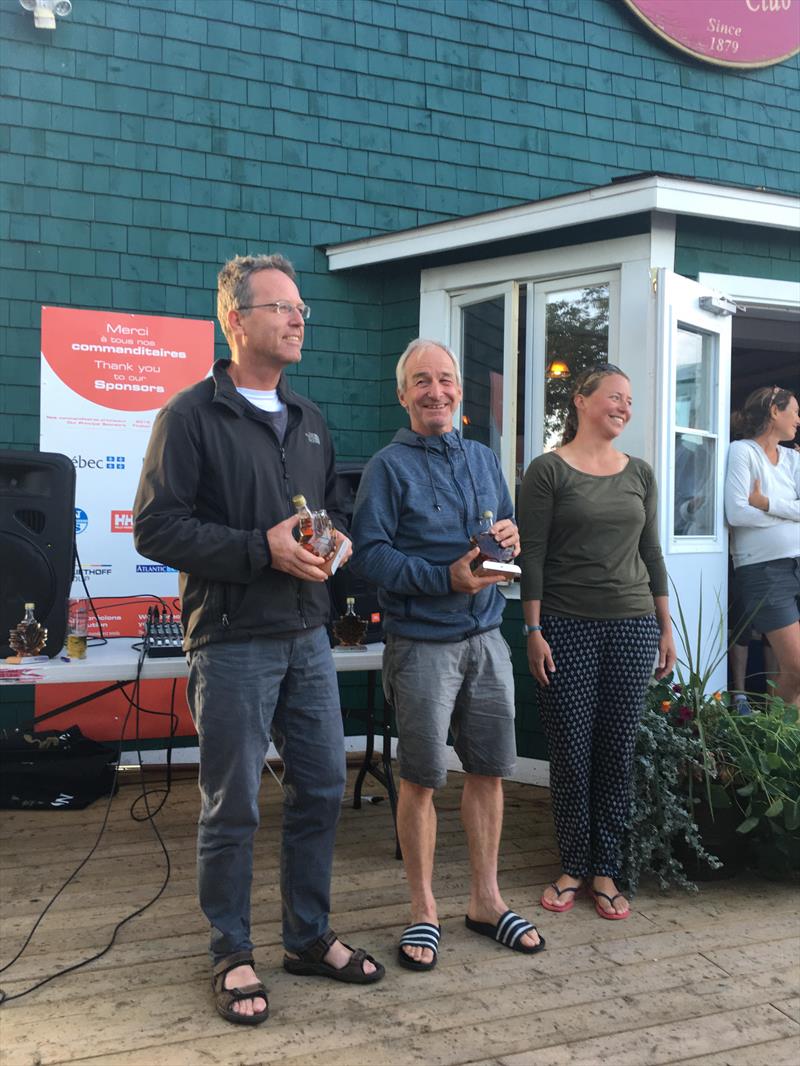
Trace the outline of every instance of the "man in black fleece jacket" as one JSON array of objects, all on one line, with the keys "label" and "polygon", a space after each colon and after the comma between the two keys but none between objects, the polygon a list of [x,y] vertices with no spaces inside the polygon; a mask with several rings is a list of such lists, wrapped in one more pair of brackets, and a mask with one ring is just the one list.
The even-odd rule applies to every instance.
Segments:
[{"label": "man in black fleece jacket", "polygon": [[254,836],[259,822],[258,795],[265,756],[272,738],[285,763],[281,882],[285,968],[296,975],[325,975],[344,982],[371,983],[383,976],[383,967],[362,950],[352,951],[328,927],[334,837],[344,785],[344,743],[336,677],[326,632],[329,564],[298,544],[292,495],[303,493],[312,507],[326,506],[340,526],[344,524],[336,511],[334,453],[326,425],[316,405],[288,389],[283,368],[300,361],[308,308],[301,301],[292,265],[281,255],[233,258],[219,274],[218,318],[231,350],[231,359],[217,361],[211,376],[174,396],[156,417],[135,503],[134,544],[143,555],[179,569],[185,644],[189,659],[188,701],[199,736],[201,809],[198,838],[198,881],[201,906],[211,925],[212,984],[217,1011],[231,1023],[258,1024],[268,1017],[267,995],[253,968],[250,910]]}]

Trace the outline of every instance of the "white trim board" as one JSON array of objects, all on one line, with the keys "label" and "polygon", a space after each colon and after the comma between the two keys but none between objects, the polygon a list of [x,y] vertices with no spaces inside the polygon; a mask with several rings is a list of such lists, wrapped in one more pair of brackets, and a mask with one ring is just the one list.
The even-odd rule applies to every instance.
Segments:
[{"label": "white trim board", "polygon": [[619,268],[620,263],[638,259],[649,265],[651,261],[652,243],[650,232],[637,235],[525,253],[485,260],[481,260],[424,269],[420,275],[420,295],[425,296],[444,288],[451,298],[471,288],[488,286],[514,280],[521,282],[527,281],[556,280],[560,277],[570,278],[575,275]]},{"label": "white trim board", "polygon": [[754,277],[700,272],[697,279],[700,284],[717,291],[733,299],[766,307],[787,308],[800,307],[800,282],[779,281]]},{"label": "white trim board", "polygon": [[771,192],[654,175],[468,217],[454,219],[417,228],[329,246],[325,249],[331,272],[459,249],[642,212],[664,212],[675,215],[694,216],[800,231],[800,198]]},{"label": "white trim board", "polygon": [[[508,776],[506,780],[549,788],[549,763],[546,761],[519,757],[514,773]],[[197,746],[173,749],[172,758],[173,765],[198,765],[199,750]],[[150,749],[142,752],[142,764],[147,765],[153,764],[162,765],[167,762],[167,749]],[[364,752],[366,739],[364,736],[346,736],[345,741],[346,752]],[[463,772],[460,761],[452,748],[448,747],[446,763],[448,771]],[[138,769],[138,762],[133,759],[134,752],[123,752],[120,762],[121,767]],[[267,754],[267,760],[274,760],[280,758],[272,744]],[[392,738],[391,745],[392,757],[396,758],[396,739]],[[376,737],[377,746],[380,747],[380,738]]]}]

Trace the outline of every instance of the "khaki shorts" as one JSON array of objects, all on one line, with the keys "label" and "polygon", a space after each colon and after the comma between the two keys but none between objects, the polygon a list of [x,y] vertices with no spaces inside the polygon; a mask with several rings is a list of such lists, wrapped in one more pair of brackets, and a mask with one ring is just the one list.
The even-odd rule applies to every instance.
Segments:
[{"label": "khaki shorts", "polygon": [[398,735],[398,758],[401,777],[426,788],[439,788],[447,782],[447,732],[452,735],[456,752],[465,772],[501,778],[513,772],[516,760],[513,671],[509,649],[498,628],[454,643],[413,640],[391,634],[387,635],[382,670],[384,693],[394,709]]}]

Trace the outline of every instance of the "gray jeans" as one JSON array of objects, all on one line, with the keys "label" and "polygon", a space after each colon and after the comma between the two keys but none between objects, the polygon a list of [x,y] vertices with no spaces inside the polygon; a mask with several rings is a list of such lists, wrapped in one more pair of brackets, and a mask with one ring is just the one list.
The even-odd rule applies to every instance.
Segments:
[{"label": "gray jeans", "polygon": [[321,627],[289,638],[266,638],[208,645],[191,653],[187,696],[199,739],[201,809],[198,834],[198,887],[201,907],[211,925],[210,951],[214,964],[234,952],[251,949],[250,912],[254,836],[259,824],[258,798],[265,757],[272,737],[285,765],[283,830],[280,874],[284,946],[288,951],[301,952],[328,929],[331,872],[335,834],[345,782],[345,752],[337,680],[325,629]]}]

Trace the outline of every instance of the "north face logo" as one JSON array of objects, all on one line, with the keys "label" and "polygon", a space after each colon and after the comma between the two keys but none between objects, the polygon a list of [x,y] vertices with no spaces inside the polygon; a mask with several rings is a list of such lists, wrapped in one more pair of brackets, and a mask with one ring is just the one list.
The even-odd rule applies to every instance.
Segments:
[{"label": "north face logo", "polygon": [[305,435],[309,443],[313,444],[320,445],[320,438],[317,433],[311,432],[306,432]]}]

